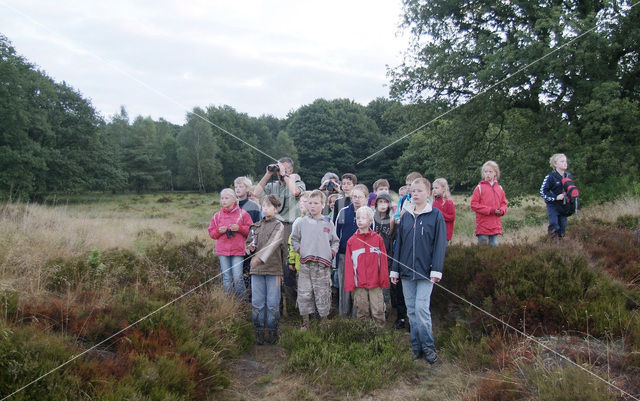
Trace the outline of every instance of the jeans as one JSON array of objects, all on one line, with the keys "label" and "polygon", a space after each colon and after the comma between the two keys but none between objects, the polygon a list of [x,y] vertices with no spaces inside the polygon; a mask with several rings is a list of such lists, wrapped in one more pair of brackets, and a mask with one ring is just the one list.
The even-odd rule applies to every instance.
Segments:
[{"label": "jeans", "polygon": [[411,343],[413,352],[417,355],[422,353],[427,348],[435,349],[434,339],[432,331],[432,326],[430,308],[430,299],[433,287],[433,283],[429,280],[416,280],[402,279],[402,285],[410,326]]},{"label": "jeans", "polygon": [[479,234],[478,236],[477,234],[478,244],[480,245],[484,245],[489,244],[493,247],[497,247],[498,245],[497,239],[498,235],[485,235]]},{"label": "jeans", "polygon": [[280,317],[280,306],[281,286],[282,276],[253,274],[251,277],[251,289],[252,319],[254,326],[259,329],[267,327],[270,330],[277,330]]},{"label": "jeans", "polygon": [[219,255],[220,266],[221,268],[223,285],[226,291],[230,293],[232,292],[240,296],[244,296],[245,288],[243,278],[243,256],[237,256],[235,255],[231,256]]},{"label": "jeans", "polygon": [[567,216],[562,216],[559,212],[555,205],[551,204],[546,204],[549,225],[547,231],[555,237],[562,237],[565,235],[567,223]]}]

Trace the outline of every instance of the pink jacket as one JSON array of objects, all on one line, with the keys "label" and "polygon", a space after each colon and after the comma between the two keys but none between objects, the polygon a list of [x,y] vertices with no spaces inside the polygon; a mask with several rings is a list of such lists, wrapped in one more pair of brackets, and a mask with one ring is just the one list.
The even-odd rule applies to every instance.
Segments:
[{"label": "pink jacket", "polygon": [[[222,209],[215,214],[211,220],[208,230],[210,237],[216,240],[215,251],[216,255],[231,256],[241,256],[245,255],[245,241],[250,227],[253,223],[249,214],[237,205],[230,209]],[[219,228],[223,226],[228,227],[233,224],[237,224],[240,228],[233,235],[228,237],[226,233],[220,233]]]},{"label": "pink jacket", "polygon": [[494,235],[502,233],[501,217],[495,214],[495,209],[500,209],[505,214],[507,210],[507,202],[505,192],[496,180],[493,186],[488,182],[482,179],[476,187],[473,193],[470,206],[472,210],[476,213],[476,226],[475,235]]}]

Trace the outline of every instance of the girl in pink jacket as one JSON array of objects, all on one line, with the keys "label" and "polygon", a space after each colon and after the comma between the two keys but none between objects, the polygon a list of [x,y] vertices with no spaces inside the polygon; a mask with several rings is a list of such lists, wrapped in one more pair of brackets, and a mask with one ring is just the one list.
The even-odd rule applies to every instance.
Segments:
[{"label": "girl in pink jacket", "polygon": [[238,206],[238,201],[234,191],[229,188],[224,188],[220,194],[220,198],[221,210],[214,214],[208,229],[209,235],[216,241],[215,248],[215,252],[219,257],[222,279],[225,290],[230,293],[233,292],[242,298],[245,293],[245,287],[243,279],[243,262],[245,251],[245,242],[249,229],[252,224],[252,220],[249,214]]},{"label": "girl in pink jacket", "polygon": [[500,172],[498,164],[493,161],[487,161],[482,167],[482,173],[484,180],[480,181],[473,193],[471,201],[471,208],[476,214],[476,235],[478,239],[478,244],[489,244],[494,247],[498,246],[497,236],[502,233],[501,217],[507,212],[507,202],[504,190],[498,183]]}]

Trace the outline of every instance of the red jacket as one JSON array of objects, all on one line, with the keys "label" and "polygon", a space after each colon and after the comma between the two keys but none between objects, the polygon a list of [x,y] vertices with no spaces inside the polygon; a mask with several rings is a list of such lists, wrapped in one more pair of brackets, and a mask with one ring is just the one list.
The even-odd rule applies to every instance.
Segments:
[{"label": "red jacket", "polygon": [[[231,209],[222,209],[215,214],[211,220],[208,230],[210,237],[216,240],[215,251],[216,255],[231,256],[241,256],[245,255],[245,241],[250,227],[253,223],[249,214],[236,205]],[[224,233],[219,233],[218,228],[224,226],[228,227],[233,224],[237,224],[240,228],[233,235],[229,237]]]},{"label": "red jacket", "polygon": [[384,288],[389,288],[389,275],[387,259],[384,242],[380,235],[371,230],[365,234],[360,233],[359,229],[347,242],[345,257],[345,273],[344,284],[346,292],[350,292],[356,288],[365,288],[370,289],[379,287]]},{"label": "red jacket", "polygon": [[444,218],[445,224],[446,222],[447,241],[450,241],[452,237],[454,229],[455,213],[455,207],[453,202],[449,199],[445,200],[444,198],[440,197],[434,197],[433,206],[441,211]]},{"label": "red jacket", "polygon": [[505,214],[507,210],[507,202],[505,192],[496,180],[493,186],[488,182],[482,179],[474,190],[470,204],[471,208],[476,214],[476,226],[475,235],[494,235],[502,233],[501,217],[495,214],[495,209],[500,209]]}]

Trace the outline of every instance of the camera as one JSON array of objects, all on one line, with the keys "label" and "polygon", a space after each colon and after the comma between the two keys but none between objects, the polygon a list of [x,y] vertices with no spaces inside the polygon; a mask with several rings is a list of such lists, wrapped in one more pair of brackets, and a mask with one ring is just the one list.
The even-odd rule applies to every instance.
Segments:
[{"label": "camera", "polygon": [[270,172],[279,172],[280,170],[278,164],[272,164],[267,166],[267,170]]}]

